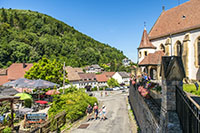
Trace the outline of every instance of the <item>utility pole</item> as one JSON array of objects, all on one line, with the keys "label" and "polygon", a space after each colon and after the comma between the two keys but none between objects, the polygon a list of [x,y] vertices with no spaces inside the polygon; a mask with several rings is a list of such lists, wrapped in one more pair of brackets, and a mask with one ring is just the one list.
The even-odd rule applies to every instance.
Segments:
[{"label": "utility pole", "polygon": [[64,61],[63,72],[63,95],[64,93],[65,81],[65,63]]}]

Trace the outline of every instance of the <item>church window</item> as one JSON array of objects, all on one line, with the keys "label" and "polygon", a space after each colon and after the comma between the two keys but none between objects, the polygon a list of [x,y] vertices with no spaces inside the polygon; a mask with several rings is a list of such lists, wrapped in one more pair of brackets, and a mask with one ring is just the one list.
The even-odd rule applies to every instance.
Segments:
[{"label": "church window", "polygon": [[141,56],[141,52],[139,52],[139,59]]}]

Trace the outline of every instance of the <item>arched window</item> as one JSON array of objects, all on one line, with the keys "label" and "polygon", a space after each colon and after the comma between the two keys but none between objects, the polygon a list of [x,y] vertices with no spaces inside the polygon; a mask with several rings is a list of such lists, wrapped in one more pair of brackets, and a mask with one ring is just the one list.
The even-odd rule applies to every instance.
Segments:
[{"label": "arched window", "polygon": [[175,45],[174,46],[174,55],[177,56],[182,56],[182,46],[180,41],[177,41]]},{"label": "arched window", "polygon": [[162,43],[160,46],[160,50],[164,52],[165,54],[165,47]]}]

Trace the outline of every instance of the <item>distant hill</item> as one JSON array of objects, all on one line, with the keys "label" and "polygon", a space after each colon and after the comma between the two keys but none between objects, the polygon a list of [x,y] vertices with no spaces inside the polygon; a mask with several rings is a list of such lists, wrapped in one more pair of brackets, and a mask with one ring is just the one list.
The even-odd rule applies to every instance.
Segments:
[{"label": "distant hill", "polygon": [[75,66],[79,67],[94,64],[109,63],[113,61],[114,59],[120,62],[125,58],[122,51],[116,49],[106,44],[101,43],[82,33],[76,30],[72,27],[66,24],[47,15],[27,10],[6,9],[2,8],[0,11],[0,68],[8,66],[14,62],[36,62],[44,56],[48,57],[50,59],[56,59],[62,62],[66,62],[67,65]]}]

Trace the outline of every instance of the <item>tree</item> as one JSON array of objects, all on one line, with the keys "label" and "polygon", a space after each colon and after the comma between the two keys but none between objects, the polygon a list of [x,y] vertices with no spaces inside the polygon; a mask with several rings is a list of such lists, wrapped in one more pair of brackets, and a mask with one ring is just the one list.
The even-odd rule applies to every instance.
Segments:
[{"label": "tree", "polygon": [[[26,72],[25,77],[25,78],[32,79],[41,79],[45,80],[62,85],[63,81],[63,65],[59,62],[55,60],[51,61],[48,59],[44,57],[37,63],[34,63],[33,67],[28,71]],[[69,81],[66,79],[65,83],[66,83]],[[67,73],[65,71],[66,75],[65,75],[67,78]]]},{"label": "tree", "polygon": [[4,8],[2,8],[2,16],[3,20],[1,21],[6,22],[7,22],[7,14]]},{"label": "tree", "polygon": [[112,78],[110,78],[107,82],[108,86],[109,84],[109,87],[113,88],[111,87],[118,87],[119,85],[118,81],[116,79]]}]

